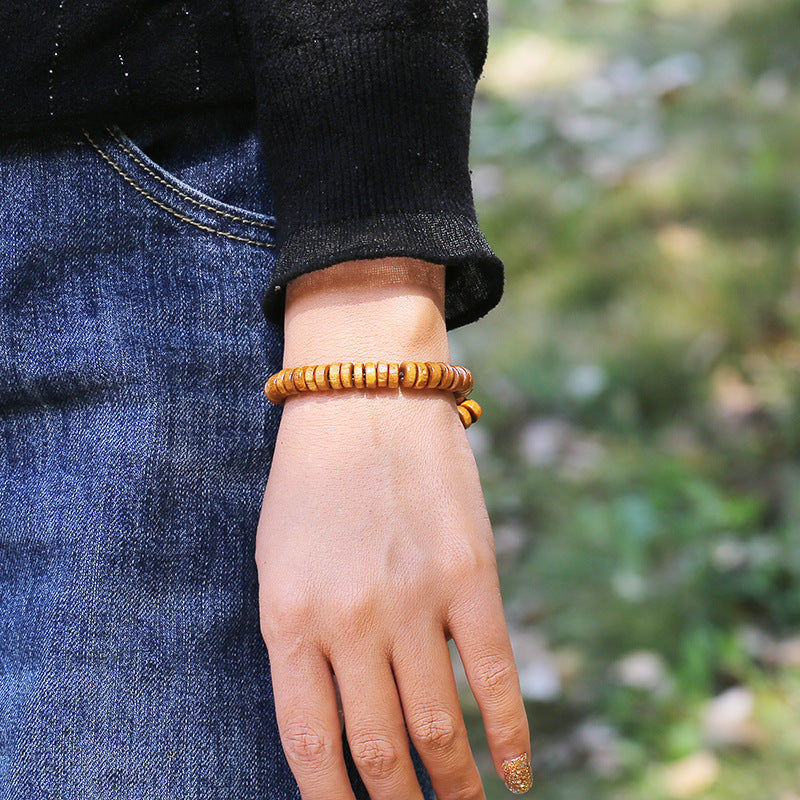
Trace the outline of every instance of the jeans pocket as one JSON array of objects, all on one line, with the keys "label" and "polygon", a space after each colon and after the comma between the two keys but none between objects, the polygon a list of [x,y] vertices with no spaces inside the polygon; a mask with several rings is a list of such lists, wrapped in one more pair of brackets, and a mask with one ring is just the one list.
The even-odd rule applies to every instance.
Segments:
[{"label": "jeans pocket", "polygon": [[150,122],[126,124],[125,128],[116,123],[94,130],[84,130],[83,135],[120,179],[145,202],[149,202],[171,218],[232,240],[265,247],[275,247],[275,219],[272,213],[271,200],[259,135],[254,123],[232,116],[198,111],[192,116],[186,115],[160,123]]}]

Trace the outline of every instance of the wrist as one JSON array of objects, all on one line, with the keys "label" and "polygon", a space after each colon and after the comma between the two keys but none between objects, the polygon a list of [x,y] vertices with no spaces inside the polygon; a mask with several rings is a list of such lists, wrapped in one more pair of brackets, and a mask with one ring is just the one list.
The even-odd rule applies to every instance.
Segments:
[{"label": "wrist", "polygon": [[284,366],[347,361],[449,360],[449,350],[444,315],[444,267],[410,258],[388,258],[347,262],[300,276],[289,285],[286,297]]}]

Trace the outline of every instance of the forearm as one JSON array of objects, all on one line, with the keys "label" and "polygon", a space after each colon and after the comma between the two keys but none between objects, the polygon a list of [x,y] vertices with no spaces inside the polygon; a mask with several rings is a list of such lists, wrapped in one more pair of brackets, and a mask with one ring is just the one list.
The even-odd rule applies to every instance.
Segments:
[{"label": "forearm", "polygon": [[344,361],[450,360],[444,313],[444,267],[410,258],[390,258],[347,262],[303,275],[290,283],[287,292],[284,326],[285,338],[284,367]]}]

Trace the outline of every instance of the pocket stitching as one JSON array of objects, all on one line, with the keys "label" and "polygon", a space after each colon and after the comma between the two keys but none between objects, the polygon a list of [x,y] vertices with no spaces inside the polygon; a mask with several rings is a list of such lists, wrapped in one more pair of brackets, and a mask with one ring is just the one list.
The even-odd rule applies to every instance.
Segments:
[{"label": "pocket stitching", "polygon": [[140,167],[144,170],[152,177],[177,195],[201,208],[208,210],[220,215],[249,225],[253,225],[269,229],[274,231],[275,226],[270,223],[261,222],[245,218],[229,213],[223,211],[207,204],[201,202],[180,190],[163,177],[157,174],[134,153],[127,146],[117,135],[115,131],[106,126],[106,131],[111,135],[123,151]]},{"label": "pocket stitching", "polygon": [[[93,140],[87,131],[83,129],[83,134],[88,141],[98,152],[107,163],[130,185],[157,206],[179,219],[205,231],[220,235],[233,240],[270,248],[275,247],[273,243],[260,241],[240,236],[204,225],[191,218],[181,214],[177,211],[159,200],[147,191],[140,185],[126,172]],[[241,220],[250,224],[258,224],[270,227],[264,223],[256,223],[246,220]],[[197,200],[191,200],[201,206]],[[234,216],[226,214],[224,216]]]}]

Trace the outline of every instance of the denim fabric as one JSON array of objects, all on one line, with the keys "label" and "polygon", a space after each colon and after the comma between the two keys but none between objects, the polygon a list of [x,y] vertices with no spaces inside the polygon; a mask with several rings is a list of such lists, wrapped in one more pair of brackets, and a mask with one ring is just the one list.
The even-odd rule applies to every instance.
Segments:
[{"label": "denim fabric", "polygon": [[267,402],[262,389],[266,377],[281,366],[282,332],[263,318],[259,300],[275,263],[268,180],[254,122],[249,110],[212,113],[191,112],[176,121],[94,129],[5,142],[0,145],[0,800],[280,800],[300,797],[281,750],[273,711],[268,658],[259,630],[254,540],[281,410]]}]

